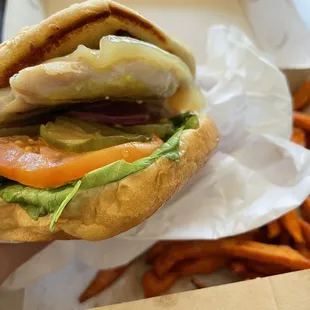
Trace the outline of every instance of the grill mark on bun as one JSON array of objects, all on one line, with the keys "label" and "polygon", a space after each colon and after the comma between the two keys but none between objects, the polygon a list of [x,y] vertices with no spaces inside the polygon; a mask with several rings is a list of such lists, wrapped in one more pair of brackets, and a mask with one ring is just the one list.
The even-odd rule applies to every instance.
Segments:
[{"label": "grill mark on bun", "polygon": [[59,47],[66,39],[67,35],[77,31],[81,31],[85,27],[93,23],[96,23],[102,20],[107,19],[110,15],[110,11],[103,11],[105,12],[98,13],[94,15],[88,16],[82,19],[77,19],[75,23],[72,23],[69,27],[61,28],[56,25],[54,26],[55,32],[51,34],[44,40],[42,45],[36,46],[31,42],[29,42],[29,52],[27,56],[23,55],[22,59],[16,62],[6,69],[3,73],[3,79],[8,79],[22,69],[31,66],[38,64],[44,60],[44,55],[49,52],[55,47]]},{"label": "grill mark on bun", "polygon": [[130,11],[124,10],[116,5],[110,1],[109,5],[111,12],[111,17],[113,17],[119,20],[120,21],[125,21],[131,23],[129,24],[134,24],[141,28],[142,28],[153,33],[158,39],[164,43],[166,43],[166,38],[164,34],[158,29],[155,28],[154,25],[149,22],[141,16],[134,14]]}]

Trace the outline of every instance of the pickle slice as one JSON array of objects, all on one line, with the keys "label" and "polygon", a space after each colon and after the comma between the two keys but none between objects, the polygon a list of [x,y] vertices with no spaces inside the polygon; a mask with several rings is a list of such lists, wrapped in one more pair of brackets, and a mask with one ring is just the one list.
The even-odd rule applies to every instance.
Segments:
[{"label": "pickle slice", "polygon": [[130,142],[146,142],[151,140],[152,138],[144,135],[123,133],[122,135],[105,136],[97,134],[98,133],[93,134],[83,133],[80,131],[75,131],[70,128],[53,123],[49,123],[46,125],[41,125],[40,130],[40,135],[45,139],[47,143],[57,148],[68,151],[76,153],[89,152],[94,151],[113,146]]},{"label": "pickle slice", "polygon": [[186,120],[186,121],[184,125],[185,129],[198,129],[199,127],[199,121],[197,116],[195,115],[191,116]]},{"label": "pickle slice", "polygon": [[64,117],[58,117],[55,123],[61,124],[68,123],[70,124],[68,125],[64,125],[69,128],[73,128],[73,126],[76,126],[83,130],[86,133],[93,134],[98,133],[104,136],[109,136],[120,135],[124,134],[124,131],[108,126],[98,123],[89,121],[85,121],[77,119],[70,118]]},{"label": "pickle slice", "polygon": [[84,135],[88,133],[80,126],[79,126],[73,122],[69,119],[67,119],[63,117],[59,117],[55,120],[54,124],[57,126],[61,126],[67,129],[71,130],[75,132]]},{"label": "pickle slice", "polygon": [[29,126],[21,127],[1,128],[0,131],[0,137],[4,137],[18,135],[18,136],[22,135],[29,136],[29,137],[36,136],[40,134],[40,125],[33,125]]},{"label": "pickle slice", "polygon": [[128,126],[124,126],[123,125],[122,130],[129,133],[133,133],[145,135],[150,136],[155,135],[162,139],[163,139],[170,136],[174,133],[174,127],[172,123],[170,122],[166,122],[168,123],[156,124],[138,125]]},{"label": "pickle slice", "polygon": [[170,119],[175,126],[178,127],[182,125],[183,124],[185,129],[198,129],[199,127],[199,120],[196,114],[190,111],[189,111],[182,114],[176,116]]}]

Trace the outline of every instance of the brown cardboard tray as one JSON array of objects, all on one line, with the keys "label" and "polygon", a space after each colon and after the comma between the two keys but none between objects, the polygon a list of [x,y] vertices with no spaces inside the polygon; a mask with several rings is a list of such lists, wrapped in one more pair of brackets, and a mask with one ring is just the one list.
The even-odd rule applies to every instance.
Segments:
[{"label": "brown cardboard tray", "polygon": [[187,292],[174,294],[132,302],[98,308],[95,310],[178,310],[273,310],[310,310],[310,270],[306,270],[270,277],[262,278],[225,285]]}]

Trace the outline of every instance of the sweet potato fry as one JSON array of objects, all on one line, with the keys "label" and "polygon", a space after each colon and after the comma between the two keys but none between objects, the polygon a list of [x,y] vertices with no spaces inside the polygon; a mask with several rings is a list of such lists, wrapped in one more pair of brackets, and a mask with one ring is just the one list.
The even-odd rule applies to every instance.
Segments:
[{"label": "sweet potato fry", "polygon": [[295,127],[298,127],[303,129],[307,131],[310,131],[310,115],[306,114],[307,113],[297,112],[293,112],[293,122]]},{"label": "sweet potato fry", "polygon": [[279,220],[275,220],[267,224],[268,234],[268,238],[271,239],[278,237],[281,233],[281,226],[278,221]]},{"label": "sweet potato fry", "polygon": [[245,280],[254,279],[260,277],[262,277],[262,274],[259,273],[249,269],[245,262],[241,261],[233,261],[229,266],[229,267],[232,272]]},{"label": "sweet potato fry", "polygon": [[130,265],[126,265],[117,268],[105,270],[101,270],[97,272],[97,273],[88,286],[85,290],[80,296],[79,299],[80,303],[82,303],[91,298],[95,296],[101,292],[115,282],[125,271],[129,266]]},{"label": "sweet potato fry", "polygon": [[296,243],[305,243],[305,242],[301,229],[299,222],[299,216],[296,210],[292,210],[281,217],[279,220],[284,228],[285,228],[292,237]]},{"label": "sweet potato fry", "polygon": [[306,146],[306,135],[303,129],[294,127],[293,130],[291,138],[291,141],[304,147]]},{"label": "sweet potato fry", "polygon": [[267,262],[265,263],[264,263],[253,261],[248,260],[246,263],[247,266],[252,270],[263,275],[268,276],[276,275],[286,273],[292,271],[290,268],[275,264],[271,264]]},{"label": "sweet potato fry", "polygon": [[309,247],[310,245],[310,224],[301,218],[299,218],[299,223],[305,240],[308,245]]},{"label": "sweet potato fry", "polygon": [[166,274],[162,279],[158,278],[154,271],[150,270],[149,269],[144,275],[142,279],[142,284],[144,292],[144,295],[146,298],[158,296],[162,294],[168,290],[175,283],[179,276],[175,273],[170,273]]},{"label": "sweet potato fry", "polygon": [[160,241],[158,242],[146,252],[145,262],[148,264],[152,264],[155,259],[163,253],[168,246],[172,244],[172,242],[168,241]]},{"label": "sweet potato fry", "polygon": [[306,259],[302,256],[295,250],[291,248],[286,246],[282,246],[267,244],[251,241],[237,242],[233,240],[226,240],[226,242],[222,242],[221,250],[225,252],[229,255],[236,257],[245,258],[256,261],[261,262],[266,262],[277,264],[286,267],[293,269],[291,270],[310,269],[310,261]]},{"label": "sweet potato fry", "polygon": [[234,257],[245,258],[257,261],[274,263],[291,268],[293,270],[306,269],[310,268],[310,261],[301,255],[295,250],[286,246],[271,245],[253,241],[243,241],[232,238],[213,241],[193,241],[192,243],[184,245],[173,245],[165,254],[160,256],[155,262],[154,269],[157,275],[161,277],[168,273],[178,262],[188,259],[195,259],[202,258],[214,255],[225,255],[229,257]]},{"label": "sweet potato fry", "polygon": [[212,257],[208,257],[200,259],[184,261],[177,264],[173,270],[173,271],[178,273],[183,276],[187,275],[202,274],[210,274],[224,267],[227,263],[228,259],[227,257],[211,256]]},{"label": "sweet potato fry", "polygon": [[293,96],[293,105],[295,110],[298,110],[303,108],[308,104],[310,103],[310,81],[306,81],[296,90]]},{"label": "sweet potato fry", "polygon": [[301,207],[301,213],[303,217],[306,221],[310,222],[310,197],[307,197],[305,201],[303,203]]},{"label": "sweet potato fry", "polygon": [[160,257],[157,258],[154,264],[154,270],[158,277],[162,277],[166,274],[178,263],[185,260],[206,258],[210,256],[221,255],[218,251],[220,250],[220,241],[193,241],[186,244],[176,244],[170,247],[167,252],[163,253]]},{"label": "sweet potato fry", "polygon": [[146,252],[146,256],[145,261],[147,264],[152,264],[155,260],[158,257],[168,248],[173,245],[179,243],[189,242],[191,241],[186,241],[170,240],[166,240],[164,241],[160,241],[158,242]]},{"label": "sweet potato fry", "polygon": [[199,279],[195,277],[192,277],[191,280],[192,284],[198,289],[207,288],[207,285],[205,284]]},{"label": "sweet potato fry", "polygon": [[308,259],[310,259],[310,249],[304,244],[297,244],[296,247],[297,251],[302,255]]}]

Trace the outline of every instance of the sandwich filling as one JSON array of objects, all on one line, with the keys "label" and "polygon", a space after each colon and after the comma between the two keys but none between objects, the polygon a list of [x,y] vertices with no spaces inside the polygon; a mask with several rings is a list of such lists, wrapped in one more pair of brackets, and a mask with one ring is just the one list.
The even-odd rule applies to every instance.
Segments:
[{"label": "sandwich filling", "polygon": [[188,68],[179,58],[145,42],[126,37],[106,36],[101,39],[99,50],[92,50],[80,45],[72,54],[51,60],[22,70],[10,79],[10,87],[0,90],[0,170],[1,182],[0,195],[3,203],[19,203],[34,220],[42,216],[51,215],[51,231],[64,209],[77,192],[112,183],[148,167],[158,159],[162,157],[175,161],[179,159],[179,142],[181,134],[184,130],[199,128],[198,116],[188,110],[198,109],[203,99],[199,91],[193,84],[193,78]]}]

